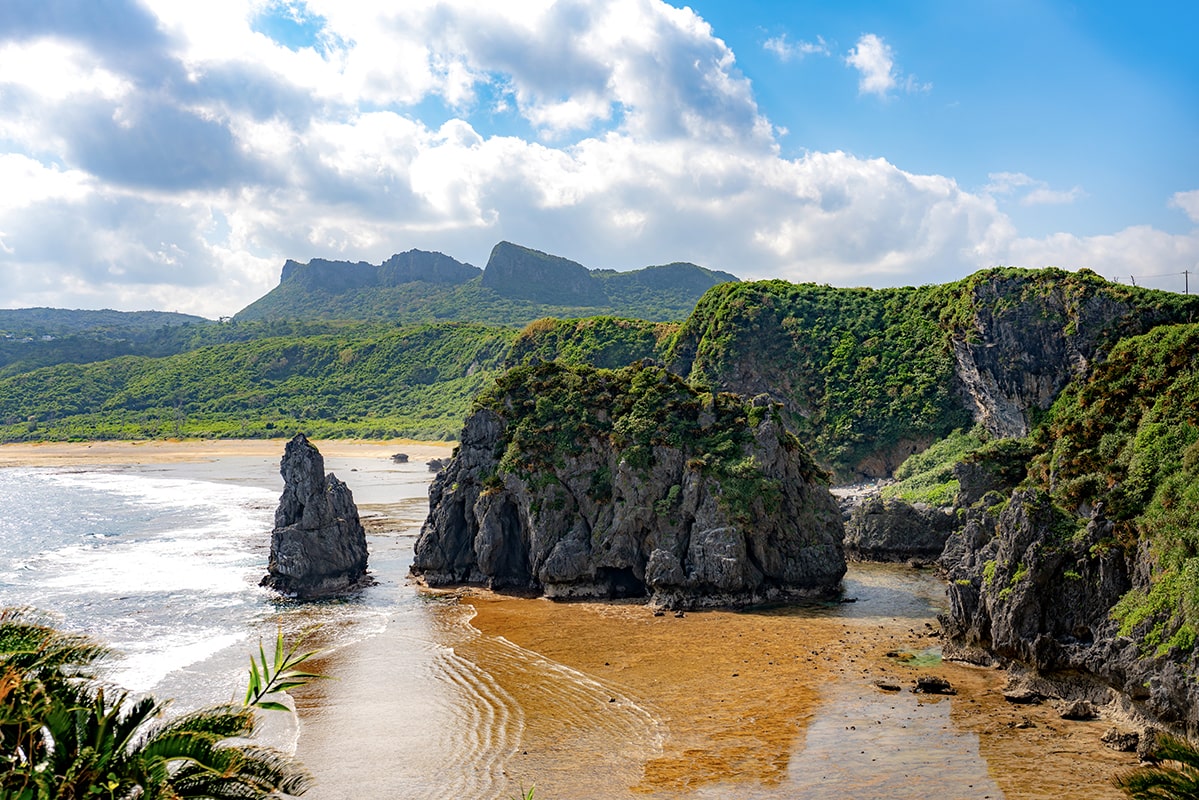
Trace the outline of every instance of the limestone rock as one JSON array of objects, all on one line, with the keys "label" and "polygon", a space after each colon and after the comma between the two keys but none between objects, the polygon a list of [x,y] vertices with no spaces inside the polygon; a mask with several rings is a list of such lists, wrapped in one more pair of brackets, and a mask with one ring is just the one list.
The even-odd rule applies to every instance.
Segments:
[{"label": "limestone rock", "polygon": [[413,572],[429,584],[484,583],[496,589],[534,590],[554,598],[645,596],[655,605],[677,608],[742,605],[833,592],[845,571],[840,515],[821,472],[778,420],[773,406],[754,406],[730,395],[702,395],[661,367],[639,363],[622,370],[591,370],[547,362],[513,369],[499,380],[495,391],[465,423],[455,455],[430,487],[430,514],[416,543]]},{"label": "limestone rock", "polygon": [[955,527],[956,519],[952,513],[923,504],[910,504],[898,499],[876,496],[865,499],[850,512],[845,528],[845,549],[850,556],[864,560],[885,561],[904,561],[914,558],[935,558],[941,554],[947,538]]},{"label": "limestone rock", "polygon": [[350,489],[332,473],[325,475],[323,457],[303,434],[298,434],[286,446],[280,469],[285,485],[275,515],[275,527],[272,533],[268,573],[261,583],[285,594],[303,598],[317,597],[340,593],[368,584],[366,537]]}]

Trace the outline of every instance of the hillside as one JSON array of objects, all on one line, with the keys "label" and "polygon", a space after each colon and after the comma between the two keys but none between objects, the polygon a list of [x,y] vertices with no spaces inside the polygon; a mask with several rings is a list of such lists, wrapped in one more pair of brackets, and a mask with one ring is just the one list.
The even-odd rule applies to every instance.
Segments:
[{"label": "hillside", "polygon": [[71,310],[39,307],[19,309],[0,309],[0,338],[55,337],[78,333],[103,331],[121,333],[156,330],[167,327],[189,324],[202,324],[212,322],[202,317],[173,312],[153,311],[124,312],[111,310]]},{"label": "hillside", "polygon": [[842,479],[887,476],[908,457],[954,430],[981,423],[992,436],[1024,435],[1072,379],[1085,375],[1121,337],[1142,333],[1161,323],[1187,321],[1199,314],[1199,298],[1108,283],[1092,272],[1008,269],[985,270],[950,285],[888,289],[847,289],[772,281],[720,285],[707,292],[666,349],[667,364],[694,384],[749,395],[765,394],[786,407],[788,423],[819,459]]},{"label": "hillside", "polygon": [[167,357],[128,356],[80,366],[69,364],[47,367],[0,380],[0,441],[167,437],[263,437],[304,431],[315,436],[380,438],[398,436],[449,438],[455,435],[471,398],[489,382],[505,356],[515,332],[463,323],[403,328],[351,328],[338,333],[268,337],[210,345]]},{"label": "hillside", "polygon": [[442,254],[414,250],[399,254],[378,266],[360,262],[339,262],[316,259],[304,264],[289,260],[284,266],[279,286],[235,315],[237,321],[299,318],[368,320],[402,324],[448,321],[465,321],[517,327],[543,317],[575,317],[610,315],[660,321],[682,319],[691,311],[704,290],[737,277],[683,262],[631,271],[591,270],[573,261],[502,241],[495,246],[483,271]]},{"label": "hillside", "polygon": [[970,452],[956,471],[986,492],[958,493],[963,528],[950,538],[941,559],[950,579],[951,612],[944,621],[950,653],[967,658],[998,656],[1033,670],[1043,689],[1104,703],[1116,701],[1147,720],[1199,734],[1199,654],[1195,646],[1199,637],[1199,325],[1160,326],[1146,334],[1120,341],[1088,378],[1066,389],[1031,435],[1004,448],[996,441]]}]

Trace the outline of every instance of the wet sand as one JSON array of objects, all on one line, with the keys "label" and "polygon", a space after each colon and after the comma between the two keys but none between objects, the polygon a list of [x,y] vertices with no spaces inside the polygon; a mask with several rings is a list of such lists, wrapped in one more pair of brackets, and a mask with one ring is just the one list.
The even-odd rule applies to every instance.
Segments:
[{"label": "wet sand", "polygon": [[[18,443],[0,444],[0,466],[97,466],[202,462],[234,457],[260,457],[281,458],[287,439],[255,440],[212,440],[172,440]],[[407,453],[413,461],[449,457],[454,444],[397,439],[393,440],[312,440],[325,458],[388,458],[397,451]]]},{"label": "wet sand", "polygon": [[[549,800],[602,797],[775,798],[808,797],[1121,798],[1109,781],[1136,759],[1103,747],[1098,738],[1113,723],[1061,721],[1054,705],[1012,706],[1001,698],[1005,672],[945,663],[924,656],[939,643],[930,635],[931,611],[903,606],[911,592],[886,589],[870,602],[831,608],[742,613],[716,611],[658,615],[636,603],[558,603],[471,590],[448,595],[416,591],[404,581],[412,540],[424,513],[424,482],[406,484],[400,497],[390,454],[406,451],[414,462],[449,456],[452,445],[438,443],[319,441],[328,466],[350,483],[374,537],[372,564],[383,581],[377,589],[398,604],[386,628],[353,646],[332,648],[318,669],[338,678],[295,693],[302,722],[298,754],[318,775],[313,800],[354,797],[373,784],[376,796],[512,797],[534,783],[537,797]],[[284,440],[0,444],[0,466],[145,466],[194,476],[264,485],[275,483]],[[917,674],[940,674],[959,691],[955,696],[914,695],[910,690]],[[884,692],[873,684],[879,678],[899,684],[900,693]],[[904,575],[885,573],[885,587],[903,585]],[[916,654],[911,662],[887,656],[895,652]]]},{"label": "wet sand", "polygon": [[[714,796],[790,797],[796,787],[813,798],[833,772],[855,773],[856,789],[847,796],[909,796],[888,788],[886,795],[871,793],[872,771],[892,770],[897,759],[911,767],[932,743],[915,723],[909,739],[903,735],[919,705],[948,704],[949,735],[975,739],[988,776],[1007,798],[1123,798],[1110,782],[1112,774],[1135,765],[1135,757],[1106,749],[1098,739],[1111,722],[1064,722],[1053,705],[1011,706],[1002,697],[1005,672],[949,663],[913,666],[886,655],[890,652],[920,653],[937,644],[922,621],[765,613],[701,612],[655,617],[646,607],[628,604],[565,603],[507,597],[473,590],[464,598],[477,612],[471,623],[487,636],[502,637],[598,679],[620,685],[635,700],[660,715],[666,732],[660,752],[647,754],[643,776],[630,788],[639,795],[683,796],[711,787]],[[951,776],[953,758],[926,764],[919,791],[946,797],[994,797],[981,779],[972,795],[968,763],[960,775]],[[575,771],[529,749],[527,775],[536,774],[539,793],[555,798],[558,785],[568,796]],[[844,725],[826,742],[805,741],[813,720],[829,716],[831,706],[841,706]],[[911,695],[916,675],[944,676],[958,691],[956,696]],[[872,684],[881,678],[902,686],[900,694],[888,694]],[[804,750],[822,750],[820,758],[803,758]],[[944,789],[961,784],[962,793]]]}]

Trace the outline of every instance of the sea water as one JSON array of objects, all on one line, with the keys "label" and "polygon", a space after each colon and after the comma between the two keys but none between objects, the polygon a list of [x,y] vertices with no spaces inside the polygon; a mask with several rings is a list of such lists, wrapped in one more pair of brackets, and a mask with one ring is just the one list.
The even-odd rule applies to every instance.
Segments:
[{"label": "sea water", "polygon": [[[652,714],[613,687],[498,638],[484,637],[469,625],[470,607],[421,594],[406,578],[414,537],[427,510],[428,472],[423,465],[334,464],[363,509],[378,508],[391,525],[368,536],[374,585],[349,598],[316,603],[291,602],[257,585],[265,573],[274,509],[282,486],[274,460],[223,458],[218,465],[0,469],[0,605],[42,608],[64,629],[90,633],[118,651],[105,677],[136,693],[151,692],[180,710],[239,699],[244,690],[248,655],[282,631],[290,642],[305,634],[321,653],[315,667],[334,676],[297,697],[297,715],[269,715],[268,742],[297,752],[318,778],[308,796],[320,800],[354,799],[370,786],[375,796],[508,798],[515,795],[512,767],[519,762],[526,740],[554,720],[532,718],[505,686],[518,686],[561,725],[563,752],[597,751],[589,775],[577,775],[577,792],[561,786],[562,797],[589,797],[602,785],[606,796],[628,796],[646,753],[660,745],[664,731]],[[909,796],[919,785],[909,775],[935,776],[950,763],[961,763],[972,790],[986,785],[994,793],[973,739],[953,734],[946,704],[877,709],[878,697],[856,697],[831,687],[830,706],[815,712],[783,786],[739,785],[739,797],[810,796],[812,775],[841,796]],[[892,615],[926,619],[935,609],[936,582],[867,572],[851,575],[847,589],[863,601],[822,611],[779,610],[784,613],[857,615],[881,605]],[[841,770],[850,722],[898,713],[898,730],[926,729],[917,752],[905,741],[872,741],[874,755],[887,751],[894,763],[880,771],[863,764]],[[724,796],[728,786],[696,790],[694,797]]]}]

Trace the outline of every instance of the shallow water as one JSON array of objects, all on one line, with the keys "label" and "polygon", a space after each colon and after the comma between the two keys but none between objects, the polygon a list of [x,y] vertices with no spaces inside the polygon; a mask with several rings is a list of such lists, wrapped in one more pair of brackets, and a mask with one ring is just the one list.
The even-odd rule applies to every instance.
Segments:
[{"label": "shallow water", "polygon": [[[268,715],[267,741],[294,750],[317,778],[309,798],[510,798],[531,784],[547,800],[628,797],[745,798],[1002,797],[977,734],[977,709],[963,698],[879,692],[870,679],[883,674],[910,679],[912,670],[938,663],[936,641],[923,635],[944,604],[944,588],[932,575],[889,565],[851,565],[844,594],[855,602],[655,618],[641,606],[497,599],[477,621],[475,605],[419,591],[407,578],[413,543],[427,509],[428,473],[423,464],[394,465],[371,459],[326,460],[350,486],[365,515],[384,520],[369,537],[374,585],[351,599],[308,604],[283,601],[260,587],[280,484],[276,459],[226,458],[215,462],[91,470],[0,468],[0,504],[12,511],[0,520],[0,605],[31,604],[54,611],[68,628],[88,630],[123,650],[110,676],[132,689],[178,698],[177,709],[236,699],[244,690],[247,653],[280,629],[322,651],[313,668],[332,677],[295,692],[297,716]],[[868,653],[888,636],[912,639],[915,659],[903,663]]]}]

